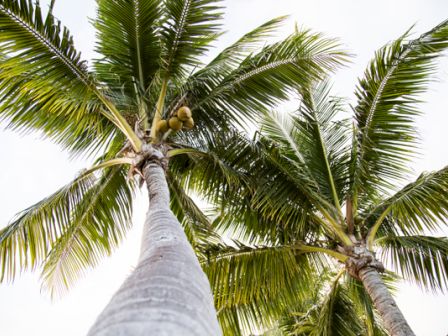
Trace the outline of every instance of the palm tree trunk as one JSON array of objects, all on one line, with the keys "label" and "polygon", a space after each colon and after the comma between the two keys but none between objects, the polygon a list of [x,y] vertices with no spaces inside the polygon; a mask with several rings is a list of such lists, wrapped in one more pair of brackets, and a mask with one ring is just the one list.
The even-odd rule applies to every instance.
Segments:
[{"label": "palm tree trunk", "polygon": [[89,332],[88,336],[147,336],[152,335],[213,336],[222,334],[217,319],[209,282],[202,270],[191,246],[188,241],[180,224],[169,208],[169,193],[164,170],[158,163],[151,162],[145,165],[143,172],[147,183],[150,202],[144,229],[141,250],[138,265],[114,296]]},{"label": "palm tree trunk", "polygon": [[414,332],[411,329],[388,289],[383,282],[379,273],[375,267],[367,266],[360,269],[358,275],[382,318],[385,326],[391,336],[415,336]]}]

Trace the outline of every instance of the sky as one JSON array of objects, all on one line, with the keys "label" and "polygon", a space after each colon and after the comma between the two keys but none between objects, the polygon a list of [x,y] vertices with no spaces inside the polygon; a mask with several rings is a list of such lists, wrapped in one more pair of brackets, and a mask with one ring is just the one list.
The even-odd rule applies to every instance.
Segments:
[{"label": "sky", "polygon": [[[351,0],[315,0],[311,1],[291,0],[226,0],[225,28],[228,32],[221,40],[215,52],[251,29],[276,16],[289,14],[290,18],[279,34],[280,37],[292,32],[295,24],[339,38],[345,48],[353,54],[352,64],[338,72],[334,77],[334,92],[353,100],[353,93],[357,78],[361,76],[375,50],[400,35],[415,23],[413,31],[415,37],[448,17],[448,0],[377,0],[373,1]],[[28,272],[18,277],[13,284],[0,284],[0,335],[9,336],[39,335],[54,336],[74,336],[85,335],[97,316],[135,264],[139,250],[139,239],[147,204],[143,191],[135,204],[134,227],[121,247],[98,267],[86,274],[66,296],[56,301],[51,301],[45,293],[40,293],[39,272]],[[36,134],[20,136],[5,129],[0,124],[0,161],[2,169],[0,176],[0,227],[5,226],[14,214],[40,200],[71,180],[79,170],[90,165],[92,160],[72,160],[55,145],[42,139]],[[425,103],[420,107],[425,113],[418,121],[422,142],[420,158],[410,166],[417,176],[420,172],[440,169],[448,163],[448,114],[445,96],[448,92],[448,63],[446,59],[440,63],[435,82],[424,97]],[[448,310],[448,296],[421,291],[414,286],[403,283],[397,295],[398,304],[418,336],[444,336],[448,334],[448,322],[445,315]],[[55,7],[55,14],[73,33],[76,46],[87,60],[94,58],[94,31],[88,19],[95,16],[95,0],[58,0]]]}]

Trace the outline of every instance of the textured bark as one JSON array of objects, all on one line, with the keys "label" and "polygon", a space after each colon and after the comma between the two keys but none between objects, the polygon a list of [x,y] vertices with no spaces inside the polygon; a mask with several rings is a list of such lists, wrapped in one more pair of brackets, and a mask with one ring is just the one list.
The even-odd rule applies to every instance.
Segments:
[{"label": "textured bark", "polygon": [[415,336],[414,332],[411,329],[388,289],[383,282],[379,273],[375,267],[367,266],[359,270],[358,276],[369,294],[375,306],[382,318],[385,326],[391,336]]},{"label": "textured bark", "polygon": [[152,335],[215,336],[222,335],[217,319],[209,283],[190,245],[180,224],[169,208],[169,193],[163,168],[158,163],[148,163],[143,171],[148,187],[150,203],[144,228],[141,251],[138,264],[132,273],[113,297],[89,332],[87,336],[148,336]]}]

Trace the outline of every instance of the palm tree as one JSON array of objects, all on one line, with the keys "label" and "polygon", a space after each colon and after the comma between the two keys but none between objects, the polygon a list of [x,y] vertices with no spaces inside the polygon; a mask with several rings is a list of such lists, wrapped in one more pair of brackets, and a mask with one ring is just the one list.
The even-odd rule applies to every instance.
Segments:
[{"label": "palm tree", "polygon": [[[70,33],[52,14],[55,1],[51,1],[48,12],[30,0],[0,0],[0,118],[11,128],[25,133],[39,131],[74,155],[98,155],[95,166],[80,173],[76,179],[46,198],[17,215],[11,223],[0,231],[0,280],[11,280],[24,269],[42,268],[43,286],[54,295],[59,295],[90,267],[95,265],[118,245],[129,228],[136,180],[146,184],[149,194],[149,205],[138,265],[113,298],[90,331],[89,335],[147,334],[220,335],[208,280],[191,248],[203,239],[214,239],[205,219],[201,222],[200,211],[181,187],[180,177],[170,173],[172,165],[183,163],[182,156],[194,152],[194,146],[214,138],[216,133],[228,131],[287,98],[289,90],[297,85],[318,79],[341,64],[346,59],[335,41],[305,30],[296,32],[282,41],[260,47],[284,18],[274,19],[254,30],[220,53],[206,66],[200,61],[220,34],[222,10],[217,0],[97,0],[97,16],[93,23],[97,33],[96,52],[100,55],[90,68],[75,48]],[[169,209],[170,200],[177,216]]]},{"label": "palm tree", "polygon": [[[237,134],[204,145],[203,152],[208,153],[194,163],[190,178],[216,207],[213,227],[228,238],[201,246],[201,260],[209,276],[224,333],[230,335],[243,335],[267,330],[266,335],[285,334],[298,335],[385,335],[384,327],[393,336],[414,335],[392,296],[394,279],[402,277],[430,290],[446,290],[448,286],[448,238],[433,235],[448,223],[448,167],[433,172],[423,173],[414,181],[399,188],[409,177],[408,161],[414,156],[418,141],[414,119],[421,113],[418,108],[419,96],[427,87],[437,59],[448,47],[448,20],[413,40],[406,34],[377,51],[356,88],[357,103],[353,108],[354,118],[344,119],[346,100],[331,96],[327,81],[297,87],[300,94],[300,108],[294,114],[266,112],[253,139]],[[219,158],[219,164],[214,163],[213,158]]]}]

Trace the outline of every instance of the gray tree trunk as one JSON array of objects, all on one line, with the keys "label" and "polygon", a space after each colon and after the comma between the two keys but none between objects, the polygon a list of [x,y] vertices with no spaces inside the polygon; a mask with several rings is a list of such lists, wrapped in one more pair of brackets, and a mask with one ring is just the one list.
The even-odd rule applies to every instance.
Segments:
[{"label": "gray tree trunk", "polygon": [[153,335],[162,336],[166,335],[193,336],[217,336],[222,334],[217,319],[209,282],[202,270],[180,224],[169,208],[169,192],[164,171],[160,164],[150,163],[145,166],[143,172],[147,183],[150,202],[144,229],[141,250],[138,265],[111,300],[99,317],[89,332],[87,336],[148,336]]},{"label": "gray tree trunk", "polygon": [[391,336],[415,336],[414,332],[411,329],[388,289],[383,282],[379,272],[373,267],[368,266],[359,270],[358,275],[371,298],[375,306],[382,318],[385,326]]}]

